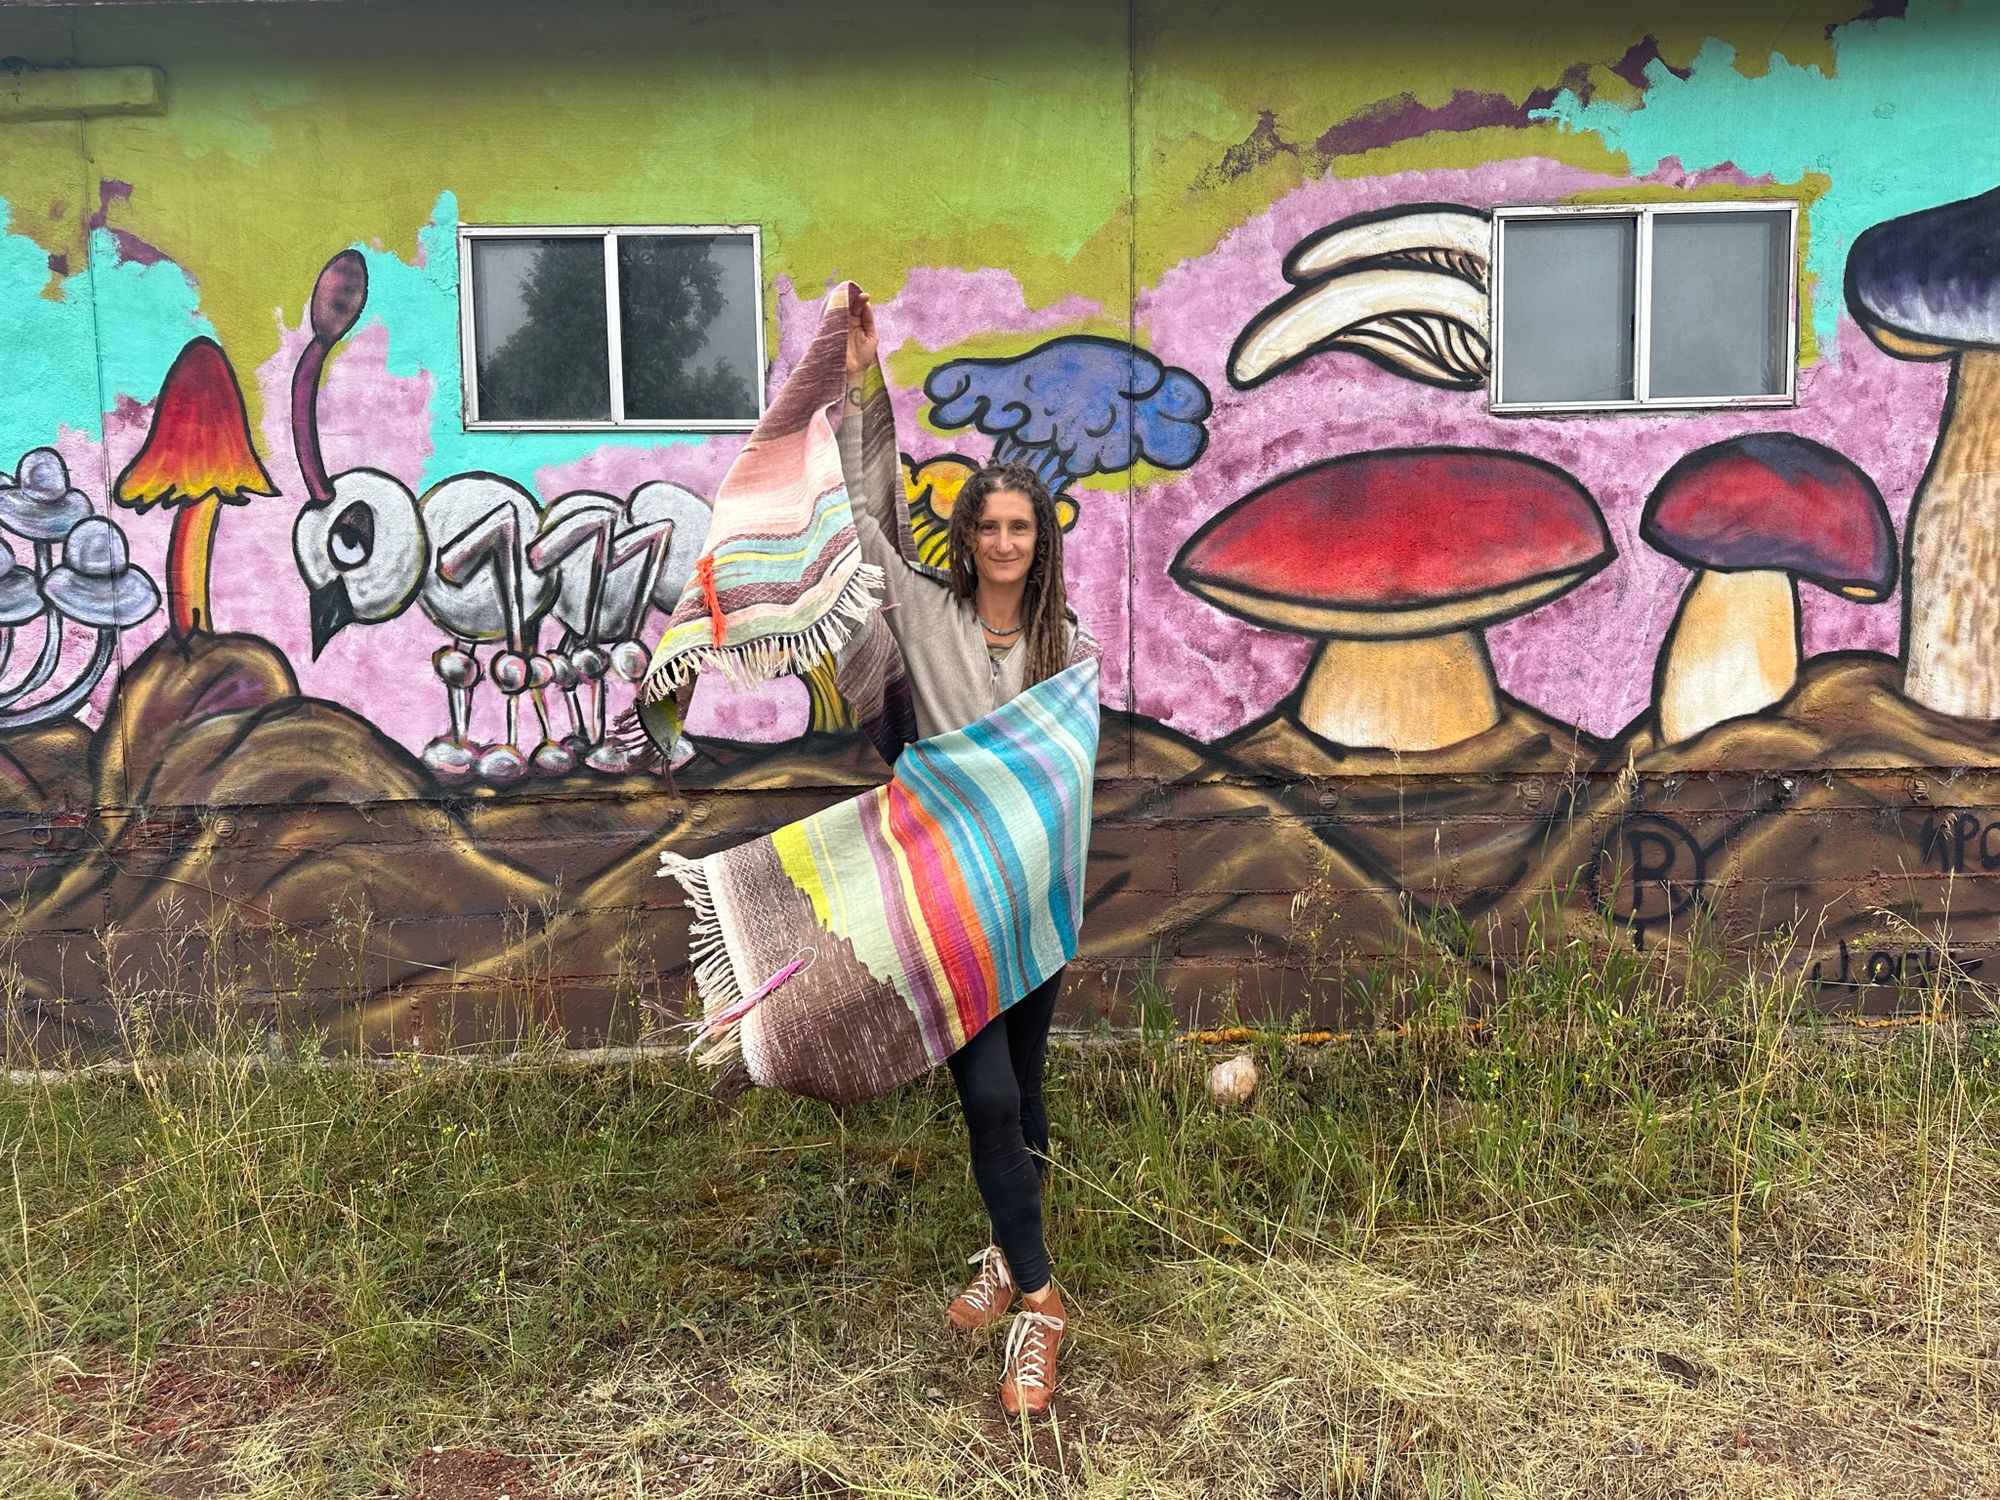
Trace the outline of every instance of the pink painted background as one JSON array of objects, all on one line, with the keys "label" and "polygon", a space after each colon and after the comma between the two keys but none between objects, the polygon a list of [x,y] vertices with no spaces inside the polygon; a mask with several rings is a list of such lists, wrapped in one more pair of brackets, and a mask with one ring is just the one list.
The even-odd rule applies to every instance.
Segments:
[{"label": "pink painted background", "polygon": [[[1398,377],[1357,356],[1323,353],[1245,393],[1228,386],[1227,354],[1244,324],[1285,291],[1282,258],[1299,239],[1349,214],[1401,204],[1449,201],[1474,207],[1559,201],[1577,193],[1629,185],[1539,158],[1481,167],[1309,184],[1231,232],[1207,255],[1181,264],[1138,297],[1140,339],[1158,358],[1199,375],[1216,399],[1208,451],[1188,474],[1135,492],[1132,574],[1136,709],[1201,739],[1216,738],[1265,712],[1296,684],[1312,647],[1302,639],[1266,631],[1223,614],[1175,587],[1166,570],[1188,536],[1207,518],[1272,478],[1337,454],[1408,445],[1490,445],[1547,459],[1577,475],[1599,501],[1620,556],[1573,593],[1487,632],[1502,687],[1535,707],[1601,736],[1617,732],[1647,705],[1656,653],[1688,580],[1688,572],[1638,539],[1638,521],[1652,484],[1684,453],[1728,436],[1760,430],[1794,431],[1840,450],[1875,477],[1899,526],[1932,447],[1948,375],[1944,368],[1885,357],[1843,316],[1838,347],[1800,373],[1797,408],[1678,416],[1649,414],[1530,419],[1489,415],[1483,391],[1452,393]],[[1901,595],[1869,608],[1805,587],[1800,592],[1807,653],[1846,648],[1897,650]],[[1736,179],[1727,174],[1686,174],[1670,163],[1645,181],[1682,185]],[[1838,287],[1810,287],[1808,296],[1839,296]]]},{"label": "pink painted background", "polygon": [[[280,348],[253,372],[264,414],[256,437],[280,496],[225,510],[218,531],[214,598],[218,629],[255,631],[286,652],[305,692],[351,706],[395,740],[416,751],[444,727],[446,699],[428,664],[443,636],[415,605],[393,621],[346,629],[313,661],[305,592],[291,551],[291,528],[305,489],[293,454],[288,395],[292,370],[310,334],[303,325],[280,328]],[[428,372],[409,378],[388,372],[388,330],[366,319],[329,362],[320,401],[322,451],[330,474],[360,467],[380,469],[417,491],[427,458],[435,382]],[[1027,309],[1016,279],[1002,270],[964,271],[915,270],[897,297],[879,304],[884,360],[909,344],[934,353],[995,329],[1057,331],[1102,311],[1077,297],[1040,312]],[[579,458],[516,476],[545,503],[564,493],[588,489],[623,498],[642,483],[665,478],[711,498],[743,442],[738,436],[637,447],[606,444]],[[1107,678],[1107,696],[1123,694],[1125,536],[1121,498],[1086,505],[1070,566],[1082,597],[1109,603],[1090,620],[1120,664]],[[700,683],[689,718],[692,733],[776,743],[805,732],[809,705],[803,685],[788,678],[739,695],[718,678]],[[63,449],[78,475],[117,474],[143,444],[151,407],[130,404],[107,420],[105,450],[69,434]],[[781,278],[778,289],[779,345],[768,376],[772,390],[783,381],[817,324],[821,296],[802,298]],[[952,449],[984,455],[990,440],[974,434],[961,443],[928,436],[917,423],[921,392],[905,388],[894,396],[905,441],[921,458]],[[163,579],[167,519],[120,512],[136,564]],[[502,727],[502,699],[486,686],[475,699],[473,736],[496,738]],[[128,659],[161,634],[165,620],[157,615],[122,640]],[[614,714],[629,702],[631,689],[619,687],[611,700]],[[100,715],[112,689],[107,682],[94,705]]]}]

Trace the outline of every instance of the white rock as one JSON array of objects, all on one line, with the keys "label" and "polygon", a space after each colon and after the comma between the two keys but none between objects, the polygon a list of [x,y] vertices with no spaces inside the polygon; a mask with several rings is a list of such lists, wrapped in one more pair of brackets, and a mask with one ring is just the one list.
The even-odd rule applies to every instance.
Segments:
[{"label": "white rock", "polygon": [[1213,1066],[1208,1077],[1208,1087],[1211,1099],[1217,1105],[1226,1108],[1241,1107],[1249,1102],[1258,1087],[1260,1076],[1256,1063],[1247,1052]]}]

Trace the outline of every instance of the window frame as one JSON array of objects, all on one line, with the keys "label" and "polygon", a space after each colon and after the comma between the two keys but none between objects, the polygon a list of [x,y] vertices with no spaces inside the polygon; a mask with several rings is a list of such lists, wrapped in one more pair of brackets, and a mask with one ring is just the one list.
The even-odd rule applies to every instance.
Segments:
[{"label": "window frame", "polygon": [[[464,430],[507,432],[582,432],[649,431],[701,433],[748,433],[754,428],[766,410],[767,365],[761,232],[757,224],[671,225],[607,224],[538,225],[510,224],[460,224],[457,229],[461,413]],[[622,337],[617,241],[627,235],[646,237],[748,237],[752,247],[756,415],[751,417],[686,420],[627,417],[624,412]],[[611,417],[603,419],[498,420],[479,417],[472,261],[474,242],[490,239],[587,238],[601,236],[604,260]]]},{"label": "window frame", "polygon": [[[1799,352],[1799,204],[1792,199],[1732,200],[1616,204],[1510,205],[1493,209],[1490,257],[1490,366],[1487,384],[1487,409],[1495,415],[1546,415],[1562,413],[1686,411],[1796,407]],[[1676,214],[1713,214],[1736,212],[1785,214],[1789,241],[1789,273],[1787,280],[1785,387],[1781,393],[1729,396],[1650,397],[1653,226],[1658,217]],[[1577,400],[1505,402],[1501,397],[1505,225],[1512,221],[1586,217],[1635,219],[1634,398],[1620,401]]]}]

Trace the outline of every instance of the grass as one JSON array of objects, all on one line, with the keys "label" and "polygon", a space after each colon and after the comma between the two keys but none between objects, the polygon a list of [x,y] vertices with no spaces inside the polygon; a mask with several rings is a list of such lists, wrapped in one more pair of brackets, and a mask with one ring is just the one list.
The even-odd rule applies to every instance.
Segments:
[{"label": "grass", "polygon": [[545,1048],[480,1068],[413,1056],[362,1068],[304,1051],[280,1066],[247,1037],[85,1078],[40,1079],[0,1091],[0,1492],[12,1497],[191,1495],[964,1496],[1966,1496],[1999,1494],[2000,1037],[1960,1018],[1951,988],[1926,993],[1923,1024],[1865,1032],[1819,1022],[1795,978],[1604,952],[1549,934],[1513,975],[1504,1001],[1469,1020],[1476,977],[1440,950],[1370,982],[1371,1001],[1403,1024],[1319,1049],[1253,1040],[1265,1083],[1243,1112],[1209,1104],[1204,1070],[1223,1055],[1166,1036],[1158,995],[1138,994],[1141,1033],[1062,1048],[1052,1062],[1050,1240],[1076,1322],[1056,1421],[1024,1429],[997,1415],[998,1341],[946,1338],[940,1312],[984,1232],[948,1080],[939,1075],[847,1115],[760,1093],[721,1115],[683,1064],[662,1055],[589,1066]]}]

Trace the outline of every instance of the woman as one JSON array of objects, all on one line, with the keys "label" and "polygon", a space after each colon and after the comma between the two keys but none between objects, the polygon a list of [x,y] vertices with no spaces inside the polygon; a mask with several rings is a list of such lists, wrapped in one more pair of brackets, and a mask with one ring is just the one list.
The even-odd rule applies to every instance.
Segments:
[{"label": "woman", "polygon": [[[909,565],[896,542],[899,459],[892,449],[863,452],[863,412],[889,399],[879,371],[876,326],[869,298],[857,290],[852,300],[846,361],[847,390],[839,433],[842,461],[864,557],[884,570],[886,619],[903,654],[920,734],[926,738],[967,726],[1026,689],[1098,650],[1067,609],[1060,528],[1053,499],[1033,471],[1022,464],[987,466],[965,481],[950,517],[948,582]],[[1004,1318],[1017,1292],[1024,1303],[1007,1340],[1000,1400],[1009,1415],[1043,1412],[1051,1399],[1067,1316],[1054,1282],[1042,1232],[1042,1181],[1047,1162],[1048,1128],[1042,1088],[1045,1047],[1061,972],[1011,1006],[949,1059],[967,1124],[974,1176],[991,1219],[991,1243],[971,1259],[979,1272],[946,1311],[951,1325],[970,1333]]]}]

